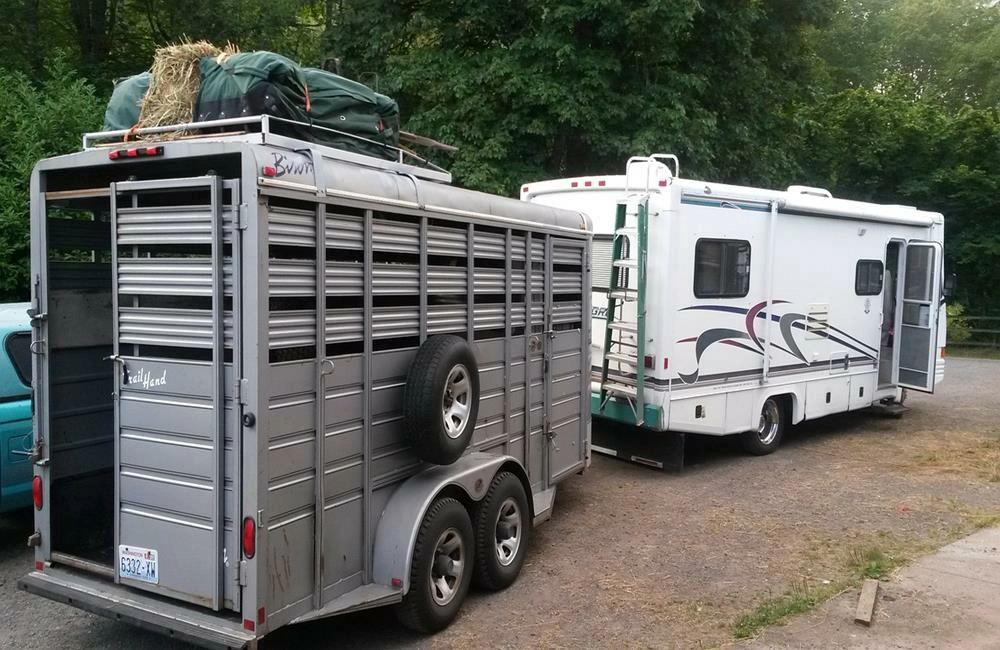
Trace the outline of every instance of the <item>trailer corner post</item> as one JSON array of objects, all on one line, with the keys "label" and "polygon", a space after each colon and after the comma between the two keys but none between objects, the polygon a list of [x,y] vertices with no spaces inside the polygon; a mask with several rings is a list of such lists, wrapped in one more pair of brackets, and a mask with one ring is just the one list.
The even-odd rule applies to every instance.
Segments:
[{"label": "trailer corner post", "polygon": [[[763,365],[761,379],[761,384],[767,384],[769,377],[771,341],[775,253],[774,249],[776,226],[779,204],[777,200],[771,200],[770,205],[770,210],[767,243],[765,254],[766,265],[765,286],[765,320]],[[750,328],[755,329],[754,323],[750,323]]]}]

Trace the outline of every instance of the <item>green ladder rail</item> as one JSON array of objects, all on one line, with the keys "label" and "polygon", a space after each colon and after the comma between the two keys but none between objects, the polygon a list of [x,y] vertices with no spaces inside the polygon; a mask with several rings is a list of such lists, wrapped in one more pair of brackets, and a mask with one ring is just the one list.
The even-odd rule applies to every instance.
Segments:
[{"label": "green ladder rail", "polygon": [[[612,248],[611,280],[609,284],[601,378],[600,406],[599,412],[603,414],[610,398],[615,397],[626,400],[634,414],[636,426],[644,423],[645,338],[648,195],[626,199],[618,203]],[[627,305],[635,305],[634,321],[626,312]]]}]

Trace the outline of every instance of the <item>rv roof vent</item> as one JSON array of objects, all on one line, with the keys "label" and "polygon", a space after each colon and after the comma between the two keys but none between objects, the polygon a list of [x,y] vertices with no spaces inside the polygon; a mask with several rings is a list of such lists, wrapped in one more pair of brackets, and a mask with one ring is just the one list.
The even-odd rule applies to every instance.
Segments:
[{"label": "rv roof vent", "polygon": [[826,189],[814,187],[798,185],[792,185],[787,188],[787,192],[790,194],[799,194],[808,195],[826,198],[833,198],[831,193]]}]

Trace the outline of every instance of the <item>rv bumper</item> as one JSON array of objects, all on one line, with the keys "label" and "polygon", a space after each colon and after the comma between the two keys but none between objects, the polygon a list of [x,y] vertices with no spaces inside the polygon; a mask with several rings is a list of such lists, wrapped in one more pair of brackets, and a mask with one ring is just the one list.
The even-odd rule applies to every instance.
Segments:
[{"label": "rv bumper", "polygon": [[256,636],[243,628],[239,620],[177,604],[165,599],[143,595],[129,589],[83,573],[48,566],[45,571],[35,571],[21,578],[17,583],[19,589],[79,608],[99,615],[129,623],[136,626],[207,648],[242,648],[255,646]]}]

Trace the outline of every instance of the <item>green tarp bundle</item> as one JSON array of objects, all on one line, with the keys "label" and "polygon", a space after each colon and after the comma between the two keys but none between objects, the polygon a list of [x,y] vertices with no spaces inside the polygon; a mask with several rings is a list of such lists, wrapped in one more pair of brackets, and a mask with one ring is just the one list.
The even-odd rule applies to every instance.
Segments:
[{"label": "green tarp bundle", "polygon": [[[193,114],[195,122],[265,114],[321,128],[274,123],[273,130],[306,140],[326,144],[343,149],[392,159],[396,153],[379,145],[399,146],[399,110],[395,101],[361,84],[323,70],[300,67],[282,55],[261,51],[235,54],[223,58],[205,57],[200,60],[199,68],[201,83]],[[127,79],[117,85],[108,106],[105,118],[105,130],[129,129],[138,122],[140,102],[152,79],[148,72]],[[367,142],[344,133],[365,138]],[[334,133],[324,129],[332,129],[343,133]]]}]

